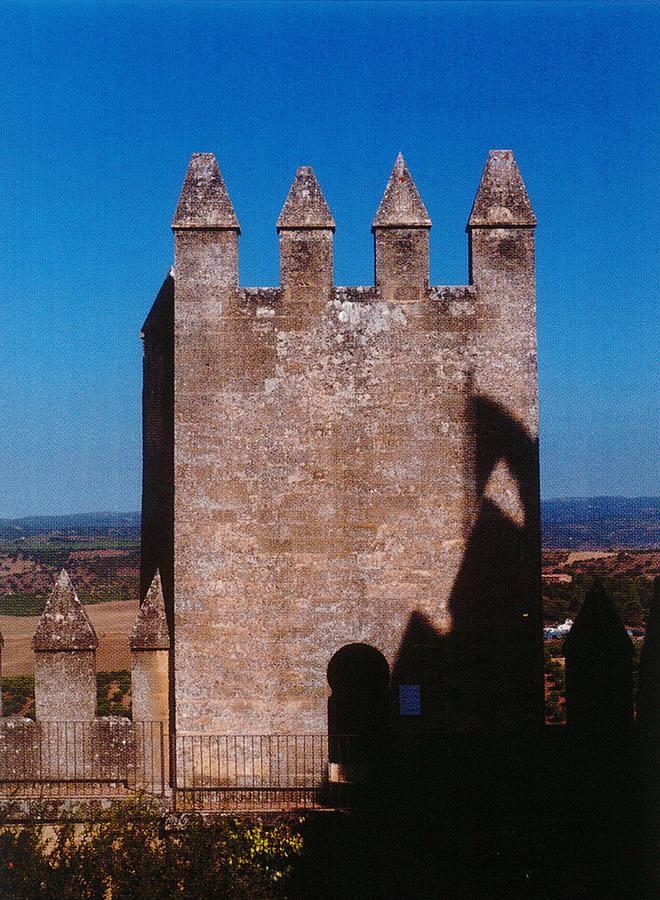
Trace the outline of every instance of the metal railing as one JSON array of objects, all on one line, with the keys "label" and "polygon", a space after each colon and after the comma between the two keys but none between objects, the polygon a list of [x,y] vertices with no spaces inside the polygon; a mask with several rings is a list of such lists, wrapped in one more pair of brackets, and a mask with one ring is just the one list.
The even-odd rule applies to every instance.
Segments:
[{"label": "metal railing", "polygon": [[475,772],[475,783],[483,770],[510,772],[524,766],[535,750],[520,736],[494,735],[487,739],[423,732],[370,735],[285,734],[257,735],[170,734],[165,722],[135,722],[122,718],[108,717],[86,722],[48,722],[14,718],[0,719],[0,798],[109,798],[145,794],[160,798],[175,810],[257,810],[332,807],[350,807],[355,801],[371,803],[391,795],[396,789],[448,792],[464,773]]},{"label": "metal railing", "polygon": [[125,796],[135,791],[163,796],[169,783],[169,751],[166,724],[162,722],[132,722],[127,719],[109,717],[82,722],[40,721],[8,718],[0,721],[0,796],[19,798],[80,798]]},{"label": "metal railing", "polygon": [[15,718],[0,719],[0,798],[32,798],[37,799],[122,797],[141,792],[167,799],[173,808],[182,810],[273,809],[346,805],[350,782],[361,777],[360,756],[355,737],[318,734],[290,735],[213,735],[169,734],[165,722],[132,722],[128,719],[109,717],[83,722],[38,721]]},{"label": "metal railing", "polygon": [[172,736],[172,766],[173,799],[177,809],[207,809],[211,810],[304,808],[345,805],[350,773],[348,763],[354,738],[350,735],[330,738],[324,734],[228,735],[184,735]]}]

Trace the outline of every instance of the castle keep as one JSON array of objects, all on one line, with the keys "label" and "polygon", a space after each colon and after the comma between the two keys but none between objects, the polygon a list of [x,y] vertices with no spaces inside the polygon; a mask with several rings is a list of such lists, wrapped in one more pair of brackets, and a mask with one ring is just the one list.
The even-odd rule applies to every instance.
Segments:
[{"label": "castle keep", "polygon": [[[470,896],[656,896],[660,710],[660,576],[640,657],[636,721],[633,688],[634,645],[608,592],[595,580],[564,643],[566,723],[544,727],[533,212],[511,150],[490,151],[468,222],[469,284],[437,287],[428,283],[431,218],[402,157],[398,157],[373,221],[375,284],[338,288],[332,275],[335,220],[311,168],[299,168],[277,221],[281,264],[280,287],[243,288],[238,271],[239,222],[213,154],[193,155],[173,219],[175,260],[144,325],[143,458],[141,601],[130,637],[132,715],[104,715],[110,690],[124,682],[124,672],[105,672],[97,699],[97,633],[65,570],[60,573],[33,634],[35,716],[15,715],[14,697],[0,714],[0,802],[7,835],[59,817],[93,819],[111,800],[130,800],[120,814],[159,829],[145,835],[174,866],[187,855],[188,812],[247,814],[249,829],[234,832],[250,851],[249,867],[237,856],[241,889],[254,865],[260,888],[277,878],[297,896]],[[282,839],[262,814],[286,812],[285,828],[301,810],[342,810]],[[202,834],[207,849],[220,839],[213,894],[223,890],[233,855],[231,834],[210,830]],[[21,841],[7,847],[20,859]],[[103,882],[114,891],[113,868]]]},{"label": "castle keep", "polygon": [[429,283],[430,218],[403,158],[399,155],[374,219],[375,276],[373,286],[335,287],[332,268],[335,221],[311,168],[299,168],[277,222],[282,270],[279,288],[241,287],[239,280],[239,222],[215,158],[206,152],[192,156],[174,217],[174,264],[144,325],[143,595],[159,571],[169,623],[151,649],[161,654],[140,683],[157,710],[169,702],[170,725],[182,734],[351,733],[373,727],[469,732],[527,731],[541,725],[543,707],[540,596],[540,554],[534,245],[535,218],[511,150],[490,151],[468,222],[469,284],[438,287]]}]

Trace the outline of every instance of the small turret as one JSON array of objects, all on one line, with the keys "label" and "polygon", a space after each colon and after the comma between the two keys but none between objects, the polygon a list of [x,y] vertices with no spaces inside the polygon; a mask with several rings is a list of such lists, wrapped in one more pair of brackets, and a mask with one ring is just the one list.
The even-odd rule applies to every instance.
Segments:
[{"label": "small turret", "polygon": [[403,157],[400,152],[372,224],[375,247],[375,284],[383,298],[392,302],[418,302],[426,297],[429,286],[429,232],[432,223]]},{"label": "small turret", "polygon": [[240,227],[215,157],[213,153],[194,153],[191,158],[172,223],[172,229],[210,228],[227,229],[240,233]]},{"label": "small turret", "polygon": [[535,227],[537,222],[522,179],[513,154],[512,150],[490,150],[469,219],[468,228],[483,227]]},{"label": "small turret", "polygon": [[[532,439],[536,440],[538,428],[538,413],[536,379],[536,334],[535,217],[512,150],[490,150],[467,224],[470,282],[476,289],[479,307],[483,316],[479,344],[481,351],[474,370],[474,390],[506,409],[523,424]],[[496,502],[504,501],[502,484]],[[528,485],[529,492],[536,495],[537,487]],[[494,359],[501,360],[501,365],[493,366]],[[538,519],[535,512],[530,520]]]},{"label": "small turret", "polygon": [[177,283],[189,280],[203,282],[206,288],[236,288],[238,284],[238,238],[240,227],[214,154],[210,153],[194,153],[191,158],[172,223],[175,239],[175,276]]},{"label": "small turret", "polygon": [[37,719],[55,721],[76,720],[85,721],[94,719],[96,709],[96,675],[95,654],[98,642],[94,628],[77,595],[66,571],[62,570],[40,618],[33,639],[33,648],[35,652],[35,702]]},{"label": "small turret", "polygon": [[335,222],[313,171],[310,167],[299,167],[276,224],[280,242],[280,259],[281,283],[284,299],[328,299],[333,287],[333,237]]},{"label": "small turret", "polygon": [[632,674],[633,644],[610,597],[597,579],[587,594],[585,601],[565,641],[567,725],[576,731],[587,734],[624,732],[632,726],[633,714],[633,689]]},{"label": "small turret", "polygon": [[470,280],[487,300],[487,294],[492,294],[502,308],[501,283],[504,278],[509,284],[509,293],[515,290],[529,294],[535,283],[534,260],[534,232],[537,222],[512,150],[490,150],[466,228],[469,238]]},{"label": "small turret", "polygon": [[169,710],[169,663],[170,637],[161,583],[160,573],[157,571],[142,603],[130,639],[132,666],[132,704],[134,721],[167,721]]},{"label": "small turret", "polygon": [[0,631],[0,718],[3,714],[2,691],[2,655],[4,647],[4,639]]},{"label": "small turret", "polygon": [[646,625],[646,634],[643,648],[640,655],[639,670],[638,723],[643,733],[652,736],[655,740],[660,739],[660,576],[656,576],[654,580],[654,593]]}]

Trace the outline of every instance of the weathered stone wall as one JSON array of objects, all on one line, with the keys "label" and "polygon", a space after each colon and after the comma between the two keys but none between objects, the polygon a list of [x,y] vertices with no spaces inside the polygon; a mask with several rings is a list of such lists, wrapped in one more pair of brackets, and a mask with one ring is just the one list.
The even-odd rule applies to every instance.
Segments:
[{"label": "weathered stone wall", "polygon": [[268,296],[226,299],[222,317],[197,320],[197,340],[182,347],[177,368],[177,529],[176,684],[180,727],[225,732],[325,730],[326,668],[333,653],[351,641],[373,644],[394,665],[411,613],[421,613],[442,633],[451,629],[449,597],[465,552],[468,528],[478,515],[469,411],[469,371],[478,361],[479,326],[474,291],[466,288],[442,292],[447,300],[402,307],[363,297],[367,292],[342,290],[308,328],[299,329],[299,310],[287,310]]},{"label": "weathered stone wall", "polygon": [[95,655],[94,651],[40,651],[35,653],[35,708],[37,721],[90,721],[96,716],[96,678]]},{"label": "weathered stone wall", "polygon": [[15,716],[0,719],[0,782],[17,781],[23,781],[36,778],[40,768],[40,736],[37,724],[31,719]]},{"label": "weathered stone wall", "polygon": [[416,228],[400,229],[376,229],[374,240],[375,266],[375,281],[383,300],[408,303],[422,301],[427,296],[429,287],[429,234],[427,229]]},{"label": "weathered stone wall", "polygon": [[[288,290],[237,288],[237,223],[222,183],[223,215],[215,215],[213,229],[190,224],[185,186],[175,220],[174,687],[179,731],[221,733],[325,732],[328,694],[327,663],[347,643],[365,642],[384,654],[392,672],[390,715],[399,728],[412,721],[398,715],[398,684],[419,684],[423,723],[431,727],[467,730],[529,728],[542,721],[533,224],[520,216],[514,203],[504,224],[500,216],[470,224],[472,286],[407,289],[428,280],[424,241],[431,225],[401,159],[389,207],[385,193],[374,227],[382,259],[397,262],[403,242],[414,257],[400,262],[405,291],[385,297],[380,287],[335,288],[327,298],[306,287],[308,272],[325,272],[330,255],[287,265]],[[297,230],[307,251],[316,252],[308,219],[283,223]],[[496,198],[506,219],[507,196]]]},{"label": "weathered stone wall", "polygon": [[132,670],[131,676],[132,696],[132,714],[134,722],[167,722],[169,718],[169,650],[141,650],[131,652]]},{"label": "weathered stone wall", "polygon": [[320,302],[327,301],[332,292],[333,282],[333,246],[332,231],[319,229],[280,231],[280,252],[282,296],[287,301],[295,301],[299,299],[309,303],[309,297],[315,297]]},{"label": "weathered stone wall", "polygon": [[[50,781],[81,783],[92,781],[125,781],[130,777],[133,782],[139,781],[140,772],[135,775],[135,753],[136,733],[129,719],[118,717],[104,717],[88,721],[80,721],[69,715],[68,720],[52,721],[45,720],[37,721],[16,717],[0,718],[0,782],[12,783]],[[138,730],[137,741],[150,749],[154,741],[145,740]]]}]

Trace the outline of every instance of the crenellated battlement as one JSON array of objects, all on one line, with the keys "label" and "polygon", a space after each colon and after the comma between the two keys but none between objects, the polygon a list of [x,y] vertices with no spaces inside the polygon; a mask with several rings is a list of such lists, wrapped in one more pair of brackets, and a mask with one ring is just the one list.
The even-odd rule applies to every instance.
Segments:
[{"label": "crenellated battlement", "polygon": [[[337,226],[312,168],[299,167],[276,223],[280,246],[280,289],[239,288],[238,220],[213,153],[194,154],[188,168],[172,225],[175,236],[175,274],[207,285],[210,290],[237,291],[241,300],[271,303],[302,302],[317,304],[341,298],[346,291],[355,291],[356,299],[350,302],[433,303],[447,296],[447,291],[464,289],[429,285],[429,234],[432,222],[402,154],[398,156],[371,226],[374,237],[374,285],[361,288],[334,287],[333,273],[333,237]],[[471,273],[473,252],[480,253],[480,241],[473,240],[473,230],[533,229],[537,223],[511,150],[490,152],[467,224]]]}]

